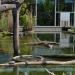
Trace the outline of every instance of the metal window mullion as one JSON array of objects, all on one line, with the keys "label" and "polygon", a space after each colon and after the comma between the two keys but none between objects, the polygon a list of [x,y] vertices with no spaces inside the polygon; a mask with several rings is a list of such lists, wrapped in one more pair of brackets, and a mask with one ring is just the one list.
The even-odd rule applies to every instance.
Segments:
[{"label": "metal window mullion", "polygon": [[56,25],[56,0],[55,1],[55,27]]}]

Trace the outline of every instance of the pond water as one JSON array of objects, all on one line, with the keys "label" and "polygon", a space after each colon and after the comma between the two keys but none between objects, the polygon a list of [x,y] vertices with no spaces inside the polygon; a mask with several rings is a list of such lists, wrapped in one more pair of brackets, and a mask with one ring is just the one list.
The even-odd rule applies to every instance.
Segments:
[{"label": "pond water", "polygon": [[[75,35],[73,34],[57,33],[59,34],[55,33],[50,33],[46,34],[48,33],[40,34],[41,33],[33,35],[20,36],[20,46],[21,54],[29,54],[38,55],[49,56],[51,57],[52,60],[54,58],[50,56],[65,56],[67,56],[65,55],[73,57],[72,59],[74,59],[75,55]],[[39,66],[33,65],[35,66],[31,65],[30,66],[26,66],[12,67],[0,67],[0,75],[75,75],[75,65],[66,65],[68,66],[64,65],[45,65],[47,66],[41,65],[37,65]],[[0,36],[0,63],[4,63],[10,61],[12,59],[13,55],[13,48],[12,39],[12,35],[11,37],[5,36]],[[44,41],[45,40],[49,41],[56,42],[60,45],[56,46],[55,46],[51,49],[43,46],[39,46],[25,45],[25,43],[27,43],[35,41],[39,41],[40,40]],[[61,58],[57,59],[57,60],[61,59],[66,60],[65,58]],[[71,59],[71,58],[69,59],[70,61]]]}]

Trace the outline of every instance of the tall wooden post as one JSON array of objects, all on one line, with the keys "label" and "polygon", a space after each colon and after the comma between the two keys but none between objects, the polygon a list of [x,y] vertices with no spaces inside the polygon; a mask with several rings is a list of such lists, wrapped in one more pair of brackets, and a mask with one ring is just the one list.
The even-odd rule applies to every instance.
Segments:
[{"label": "tall wooden post", "polygon": [[0,1],[0,6],[1,4],[1,0]]},{"label": "tall wooden post", "polygon": [[19,13],[20,11],[19,4],[16,4],[16,7],[18,8],[14,8],[13,11],[13,44],[14,52],[14,56],[16,56],[20,54],[19,45]]},{"label": "tall wooden post", "polygon": [[[19,45],[19,16],[20,8],[21,4],[25,1],[23,0],[11,0],[13,1],[7,0],[5,0],[0,3],[5,4],[7,5],[3,5],[0,7],[0,11],[3,11],[13,9],[12,11],[13,17],[13,44],[14,52],[14,56],[15,56],[19,55],[20,51],[19,48],[20,50]],[[12,5],[11,6],[11,4],[12,4]]]}]

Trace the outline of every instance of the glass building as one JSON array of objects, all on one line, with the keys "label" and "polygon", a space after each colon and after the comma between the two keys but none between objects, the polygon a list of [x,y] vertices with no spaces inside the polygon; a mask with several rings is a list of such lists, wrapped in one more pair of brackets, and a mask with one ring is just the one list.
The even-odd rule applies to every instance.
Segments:
[{"label": "glass building", "polygon": [[36,12],[37,18],[37,26],[62,26],[60,27],[67,26],[75,26],[75,0],[36,0],[37,7],[36,5],[37,9],[36,7],[37,11],[37,14]]}]

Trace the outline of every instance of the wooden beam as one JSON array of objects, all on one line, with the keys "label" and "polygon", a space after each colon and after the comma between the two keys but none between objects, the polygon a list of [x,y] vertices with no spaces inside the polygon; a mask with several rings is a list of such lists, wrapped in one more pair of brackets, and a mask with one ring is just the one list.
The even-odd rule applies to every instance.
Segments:
[{"label": "wooden beam", "polygon": [[12,8],[16,8],[16,5],[14,4],[3,4],[1,5],[0,6],[0,11],[4,11],[14,9]]},{"label": "wooden beam", "polygon": [[15,2],[17,2],[21,4],[26,0],[2,0],[1,2],[2,4],[9,3],[9,4]]}]

